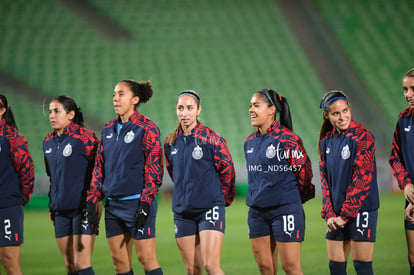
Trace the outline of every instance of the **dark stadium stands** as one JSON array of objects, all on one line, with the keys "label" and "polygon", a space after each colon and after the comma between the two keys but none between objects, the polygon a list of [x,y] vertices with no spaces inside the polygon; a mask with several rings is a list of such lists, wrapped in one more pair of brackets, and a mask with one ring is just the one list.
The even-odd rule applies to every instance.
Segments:
[{"label": "dark stadium stands", "polygon": [[[319,117],[318,102],[323,91],[309,64],[296,43],[275,4],[271,1],[266,1],[252,7],[249,1],[211,1],[195,5],[190,1],[171,2],[163,1],[157,3],[132,1],[115,3],[111,1],[92,1],[105,16],[116,21],[136,38],[129,42],[119,42],[106,39],[57,1],[10,1],[2,11],[7,14],[6,42],[1,46],[2,68],[43,91],[39,97],[53,96],[64,93],[71,95],[76,99],[87,115],[102,123],[113,117],[111,98],[113,86],[121,79],[132,78],[139,80],[152,79],[155,91],[154,97],[147,106],[142,106],[142,110],[158,123],[164,136],[174,128],[176,121],[174,107],[176,94],[183,89],[195,89],[201,94],[203,109],[201,120],[223,135],[228,141],[232,155],[238,163],[243,163],[242,143],[252,130],[247,113],[250,97],[254,91],[266,87],[274,88],[288,99],[292,106],[296,131],[304,138],[311,153],[315,156],[315,135],[319,122],[315,120],[315,116]],[[32,131],[39,133],[38,128],[21,126],[30,138]],[[37,138],[31,142],[40,148],[41,139]],[[36,154],[41,154],[40,150],[34,149]],[[36,118],[31,125],[36,126]],[[38,117],[42,120],[40,111]]]},{"label": "dark stadium stands", "polygon": [[[127,1],[95,0],[89,1],[109,24],[114,21],[130,35],[130,40],[112,39],[105,36],[89,23],[87,17],[81,17],[62,2],[51,0],[6,0],[0,4],[2,40],[0,47],[0,69],[40,91],[37,101],[25,99],[24,91],[20,91],[18,97],[12,86],[0,83],[1,92],[9,96],[22,132],[27,136],[36,164],[36,173],[44,176],[43,154],[41,150],[42,139],[50,129],[42,111],[42,102],[60,94],[72,95],[82,108],[95,132],[100,136],[100,126],[113,117],[112,88],[121,79],[152,80],[155,93],[149,104],[141,106],[140,110],[158,124],[164,138],[176,125],[175,105],[176,95],[183,89],[195,89],[201,96],[203,109],[200,120],[226,138],[237,167],[244,170],[243,141],[253,131],[248,116],[249,100],[254,91],[263,88],[273,88],[288,99],[291,106],[295,130],[302,138],[313,162],[317,163],[317,141],[321,120],[319,101],[325,89],[287,23],[276,2],[270,0],[254,2],[248,0],[172,1]],[[404,31],[414,26],[408,10],[409,1],[351,1],[335,1],[315,0],[316,4],[350,61],[390,123],[394,123],[399,112],[405,106],[400,89],[400,78],[413,64],[412,37]]]},{"label": "dark stadium stands", "polygon": [[373,1],[333,1],[317,0],[318,5],[329,26],[346,53],[350,61],[368,89],[369,93],[375,100],[387,119],[387,123],[395,125],[399,112],[407,106],[402,94],[401,83],[402,75],[414,66],[414,52],[412,48],[412,32],[414,28],[414,19],[411,15],[413,1],[405,0],[396,2],[383,0]]}]

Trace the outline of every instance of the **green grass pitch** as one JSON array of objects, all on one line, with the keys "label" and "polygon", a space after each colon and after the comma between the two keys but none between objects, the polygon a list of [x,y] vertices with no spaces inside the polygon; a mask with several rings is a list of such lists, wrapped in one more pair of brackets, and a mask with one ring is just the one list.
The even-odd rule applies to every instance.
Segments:
[{"label": "green grass pitch", "polygon": [[[382,193],[377,232],[377,241],[375,245],[373,266],[375,274],[409,274],[407,259],[407,253],[403,225],[403,211],[404,199],[402,193]],[[23,274],[66,274],[62,257],[59,252],[55,241],[52,227],[46,210],[25,209],[25,242],[22,247],[21,260]],[[250,244],[247,233],[247,208],[241,196],[227,210],[226,215],[227,225],[222,254],[222,267],[226,274],[259,274],[250,249]],[[302,246],[302,266],[304,274],[328,274],[324,235],[326,228],[325,223],[320,217],[321,198],[318,197],[304,204],[306,216],[306,230],[305,241]],[[174,236],[174,228],[170,201],[164,199],[160,201],[157,224],[157,247],[158,259],[166,275],[185,274],[185,269],[176,246]],[[93,264],[96,274],[115,274],[105,237],[104,226],[101,221],[101,232],[96,241],[93,258]],[[134,254],[133,267],[135,274],[144,274]],[[352,261],[348,261],[348,274],[355,274],[353,268]],[[285,274],[281,268],[279,262],[279,274]],[[1,274],[5,274],[3,268]]]}]

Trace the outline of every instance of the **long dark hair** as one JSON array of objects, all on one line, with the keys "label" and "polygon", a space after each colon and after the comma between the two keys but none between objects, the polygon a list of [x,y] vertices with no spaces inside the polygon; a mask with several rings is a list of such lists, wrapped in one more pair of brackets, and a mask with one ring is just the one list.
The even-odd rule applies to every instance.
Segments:
[{"label": "long dark hair", "polygon": [[126,79],[128,80],[122,80],[121,82],[128,84],[131,90],[134,94],[134,96],[138,96],[139,98],[139,102],[135,106],[136,109],[141,103],[145,103],[149,101],[153,94],[153,90],[151,82],[151,80],[138,82],[134,80]]},{"label": "long dark hair", "polygon": [[[186,91],[182,91],[177,97],[177,103],[178,101],[178,100],[181,96],[188,95],[192,97],[195,101],[197,104],[197,108],[201,107],[200,106],[201,101],[199,96],[195,91],[191,90],[184,90]],[[181,124],[179,121],[178,124],[171,134],[169,136],[167,142],[170,146],[174,143],[176,139],[181,128]]]},{"label": "long dark hair", "polygon": [[[323,122],[321,128],[319,137],[319,141],[327,134],[325,133],[332,131],[334,127],[330,122],[328,118],[326,117],[328,113],[328,109],[331,104],[335,101],[339,99],[345,100],[348,104],[350,106],[348,98],[344,92],[339,90],[332,90],[325,93],[320,103],[320,107],[323,111],[322,115],[323,117]],[[320,145],[318,142],[318,151],[320,154]]]},{"label": "long dark hair", "polygon": [[84,127],[84,120],[83,115],[81,110],[77,105],[74,99],[70,97],[65,95],[61,95],[53,99],[52,101],[56,101],[63,105],[64,108],[67,114],[71,112],[73,110],[75,114],[73,120],[72,118],[72,122],[81,126],[82,127]]},{"label": "long dark hair", "polygon": [[268,103],[268,107],[275,106],[276,110],[274,119],[276,119],[276,114],[279,113],[279,123],[289,129],[293,131],[293,127],[290,109],[289,106],[287,99],[285,97],[281,96],[275,91],[271,89],[263,89],[257,92],[257,93],[262,95],[263,100]]},{"label": "long dark hair", "polygon": [[8,125],[17,129],[18,129],[17,124],[16,124],[13,112],[11,108],[8,104],[7,98],[2,94],[0,94],[0,109],[5,108],[6,110],[2,117],[0,119],[4,118],[7,125]]}]

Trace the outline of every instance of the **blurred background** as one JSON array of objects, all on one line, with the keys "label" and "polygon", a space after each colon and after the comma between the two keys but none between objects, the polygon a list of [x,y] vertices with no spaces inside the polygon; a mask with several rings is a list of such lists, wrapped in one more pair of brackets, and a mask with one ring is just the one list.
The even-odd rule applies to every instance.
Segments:
[{"label": "blurred background", "polygon": [[[244,140],[253,131],[248,114],[248,104],[253,93],[263,88],[271,88],[287,98],[291,108],[294,130],[303,140],[314,167],[314,182],[320,193],[317,148],[317,144],[322,118],[319,103],[322,96],[327,90],[338,89],[347,93],[352,104],[354,118],[372,131],[376,139],[380,189],[385,192],[397,190],[388,162],[394,128],[399,113],[408,106],[403,96],[401,82],[403,74],[414,66],[414,18],[412,14],[413,0],[352,0],[348,1],[330,0],[211,0],[207,1],[187,0],[162,0],[146,1],[124,0],[1,0],[0,5],[0,93],[5,94],[14,112],[20,130],[28,139],[36,170],[35,192],[30,207],[47,206],[46,198],[49,186],[44,167],[42,147],[43,138],[51,130],[47,114],[48,104],[53,97],[64,94],[72,96],[83,110],[87,127],[100,136],[103,125],[115,116],[112,105],[112,94],[114,86],[123,79],[152,80],[154,95],[150,102],[139,107],[140,112],[150,117],[160,128],[163,140],[178,123],[175,112],[176,95],[184,89],[192,89],[200,94],[203,109],[200,118],[203,123],[225,137],[236,166],[237,177],[237,195],[245,194],[247,181],[243,149]],[[167,173],[161,194],[168,195],[173,187]]]}]

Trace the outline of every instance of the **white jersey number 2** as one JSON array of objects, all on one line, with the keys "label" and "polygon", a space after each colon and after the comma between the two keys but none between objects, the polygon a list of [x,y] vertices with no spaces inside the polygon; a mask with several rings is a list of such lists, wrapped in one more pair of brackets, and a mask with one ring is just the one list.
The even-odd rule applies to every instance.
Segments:
[{"label": "white jersey number 2", "polygon": [[12,233],[10,229],[11,227],[11,223],[9,219],[5,219],[4,222],[4,231],[6,235],[10,235]]}]

